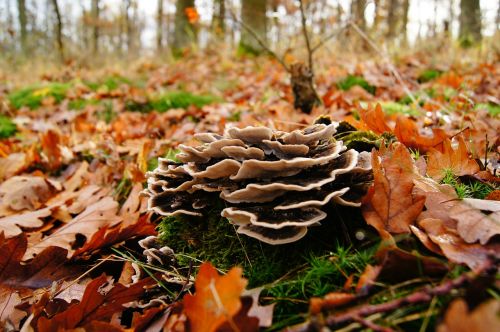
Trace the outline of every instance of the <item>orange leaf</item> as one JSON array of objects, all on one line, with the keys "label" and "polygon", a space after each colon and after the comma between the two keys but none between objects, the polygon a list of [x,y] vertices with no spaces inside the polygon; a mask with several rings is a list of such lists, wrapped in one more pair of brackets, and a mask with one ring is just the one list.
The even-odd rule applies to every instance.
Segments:
[{"label": "orange leaf", "polygon": [[358,297],[354,294],[338,292],[332,292],[325,295],[324,298],[320,298],[314,297],[310,299],[310,314],[317,314],[324,310],[332,309],[346,304],[353,301]]},{"label": "orange leaf", "polygon": [[492,299],[479,305],[472,310],[469,309],[467,303],[462,299],[457,299],[451,303],[445,315],[444,321],[439,325],[436,331],[439,332],[471,332],[492,331],[496,331],[500,330],[500,319],[498,314],[500,310],[500,303],[498,300]]},{"label": "orange leaf", "polygon": [[442,153],[432,148],[428,153],[427,174],[438,182],[443,179],[447,171],[451,171],[455,176],[471,175],[479,172],[480,168],[476,161],[469,159],[466,145],[463,138],[459,135],[458,140],[458,149],[452,149],[451,142],[448,138],[443,143],[443,151]]},{"label": "orange leaf", "polygon": [[382,237],[387,240],[391,240],[391,233],[410,233],[409,227],[415,220],[422,210],[425,202],[425,196],[412,195],[414,172],[414,164],[408,151],[402,144],[394,144],[388,149],[382,151],[382,162],[379,161],[379,154],[374,150],[372,153],[372,162],[374,178],[374,184],[369,190],[362,203],[362,212],[367,223],[375,227]]},{"label": "orange leaf", "polygon": [[380,104],[377,104],[374,109],[372,106],[367,109],[363,109],[361,108],[359,112],[361,119],[365,122],[369,129],[378,134],[381,134],[385,132],[391,132],[390,128],[385,121],[385,115]]},{"label": "orange leaf", "polygon": [[222,324],[226,322],[232,323],[232,318],[240,309],[242,305],[240,297],[247,283],[246,279],[242,278],[242,272],[241,268],[232,268],[225,276],[220,276],[214,267],[209,263],[204,263],[201,266],[195,282],[195,287],[196,291],[194,295],[186,295],[184,298],[184,310],[189,319],[192,330],[197,332],[214,331]]},{"label": "orange leaf", "polygon": [[60,148],[61,138],[59,134],[52,130],[50,130],[43,134],[42,133],[40,140],[42,149],[48,160],[48,167],[53,170],[57,169],[61,166],[62,162],[62,154]]},{"label": "orange leaf", "polygon": [[446,133],[441,129],[433,129],[433,136],[431,137],[421,135],[415,122],[409,118],[403,116],[399,116],[396,121],[396,125],[394,131],[395,136],[397,137],[399,141],[409,148],[418,149],[422,151],[426,151],[433,147],[435,148],[441,144],[448,137]]}]

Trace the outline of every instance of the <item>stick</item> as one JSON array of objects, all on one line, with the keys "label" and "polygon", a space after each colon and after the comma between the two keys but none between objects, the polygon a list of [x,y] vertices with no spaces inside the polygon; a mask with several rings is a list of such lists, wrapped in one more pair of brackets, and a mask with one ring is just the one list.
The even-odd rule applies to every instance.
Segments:
[{"label": "stick", "polygon": [[313,62],[313,52],[311,48],[309,37],[307,30],[306,19],[304,7],[303,2],[302,0],[299,0],[300,9],[301,17],[302,29],[305,40],[308,53],[308,59],[309,69],[311,72],[314,77]]}]

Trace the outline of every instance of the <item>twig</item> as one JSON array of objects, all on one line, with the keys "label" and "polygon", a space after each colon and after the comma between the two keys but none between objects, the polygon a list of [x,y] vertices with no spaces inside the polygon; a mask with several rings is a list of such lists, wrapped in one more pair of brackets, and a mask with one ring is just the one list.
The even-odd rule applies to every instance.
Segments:
[{"label": "twig", "polygon": [[302,0],[299,0],[301,19],[302,29],[305,40],[308,53],[308,61],[309,69],[311,72],[314,77],[313,62],[313,52],[311,48],[309,37],[307,30],[306,19],[304,7],[303,2]]},{"label": "twig", "polygon": [[368,328],[376,332],[392,332],[395,330],[385,327],[381,326],[373,322],[361,317],[357,316],[355,317],[353,317],[355,321]]},{"label": "twig", "polygon": [[461,276],[457,278],[443,283],[435,287],[428,287],[402,298],[380,304],[372,305],[365,305],[348,311],[338,315],[332,315],[326,318],[326,325],[330,327],[345,323],[352,322],[355,317],[365,317],[377,313],[393,311],[399,308],[407,305],[430,302],[436,296],[449,294],[452,290],[463,287],[478,277],[484,274],[493,275],[497,272],[498,262],[494,259],[490,259],[481,269]]},{"label": "twig", "polygon": [[265,51],[279,62],[284,68],[287,72],[290,72],[290,68],[285,63],[283,58],[278,56],[275,52],[271,50],[255,31],[242,21],[238,19],[234,13],[230,10],[231,17],[230,17],[233,21],[237,23],[253,37],[257,42]]},{"label": "twig", "polygon": [[317,44],[311,48],[311,52],[313,53],[317,51],[319,49],[327,42],[342,33],[347,28],[348,24],[346,24],[343,26],[338,30],[328,35],[318,42],[318,44]]},{"label": "twig", "polygon": [[[384,303],[378,304],[367,304],[356,307],[340,313],[333,313],[324,318],[323,322],[326,327],[335,328],[341,325],[354,322],[358,322],[366,326],[365,323],[360,321],[363,317],[367,317],[374,314],[390,312],[405,306],[431,302],[437,296],[450,294],[453,290],[467,286],[477,279],[486,276],[494,276],[497,272],[500,261],[499,257],[491,257],[481,268],[462,275],[454,279],[444,282],[437,286],[433,287],[427,287],[401,298]],[[319,322],[313,317],[307,324],[298,326],[296,330],[292,327],[289,331],[302,331],[307,330],[307,326],[312,327]]]}]

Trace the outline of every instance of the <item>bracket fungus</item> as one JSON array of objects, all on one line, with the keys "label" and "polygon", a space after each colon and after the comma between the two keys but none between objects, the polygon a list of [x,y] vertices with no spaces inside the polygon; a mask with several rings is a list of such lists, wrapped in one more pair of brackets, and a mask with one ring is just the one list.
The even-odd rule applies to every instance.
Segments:
[{"label": "bracket fungus", "polygon": [[148,188],[143,192],[149,196],[148,208],[162,216],[188,215],[201,216],[214,206],[214,202],[221,198],[226,206],[220,214],[238,227],[237,232],[253,237],[270,244],[282,244],[296,241],[305,235],[309,226],[318,225],[327,215],[323,208],[331,202],[349,206],[359,206],[361,199],[372,179],[371,160],[370,153],[347,149],[340,140],[333,139],[338,123],[321,123],[290,132],[278,131],[263,127],[230,128],[222,135],[207,133],[194,135],[203,144],[195,147],[180,145],[179,162],[160,158],[158,168],[148,174]]}]

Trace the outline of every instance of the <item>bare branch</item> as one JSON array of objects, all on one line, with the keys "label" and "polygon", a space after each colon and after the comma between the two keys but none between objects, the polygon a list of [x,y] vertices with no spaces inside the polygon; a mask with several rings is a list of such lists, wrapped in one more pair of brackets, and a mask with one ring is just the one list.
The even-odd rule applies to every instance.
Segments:
[{"label": "bare branch", "polygon": [[312,46],[311,52],[313,53],[315,52],[322,47],[325,43],[341,34],[341,33],[345,31],[349,24],[348,25],[348,22],[338,30],[328,35],[321,40],[320,41],[320,42],[313,47]]},{"label": "bare branch", "polygon": [[309,69],[314,76],[313,63],[313,52],[311,48],[309,37],[307,30],[306,19],[304,7],[303,2],[303,0],[299,0],[301,16],[301,20],[303,33],[305,39],[308,55],[308,61]]},{"label": "bare branch", "polygon": [[256,32],[242,21],[238,19],[234,13],[230,10],[229,11],[231,15],[230,19],[231,18],[234,22],[236,22],[252,36],[265,51],[279,62],[284,68],[287,72],[290,72],[290,69],[286,64],[283,58],[278,56],[275,52],[271,50],[269,46],[262,40]]}]

